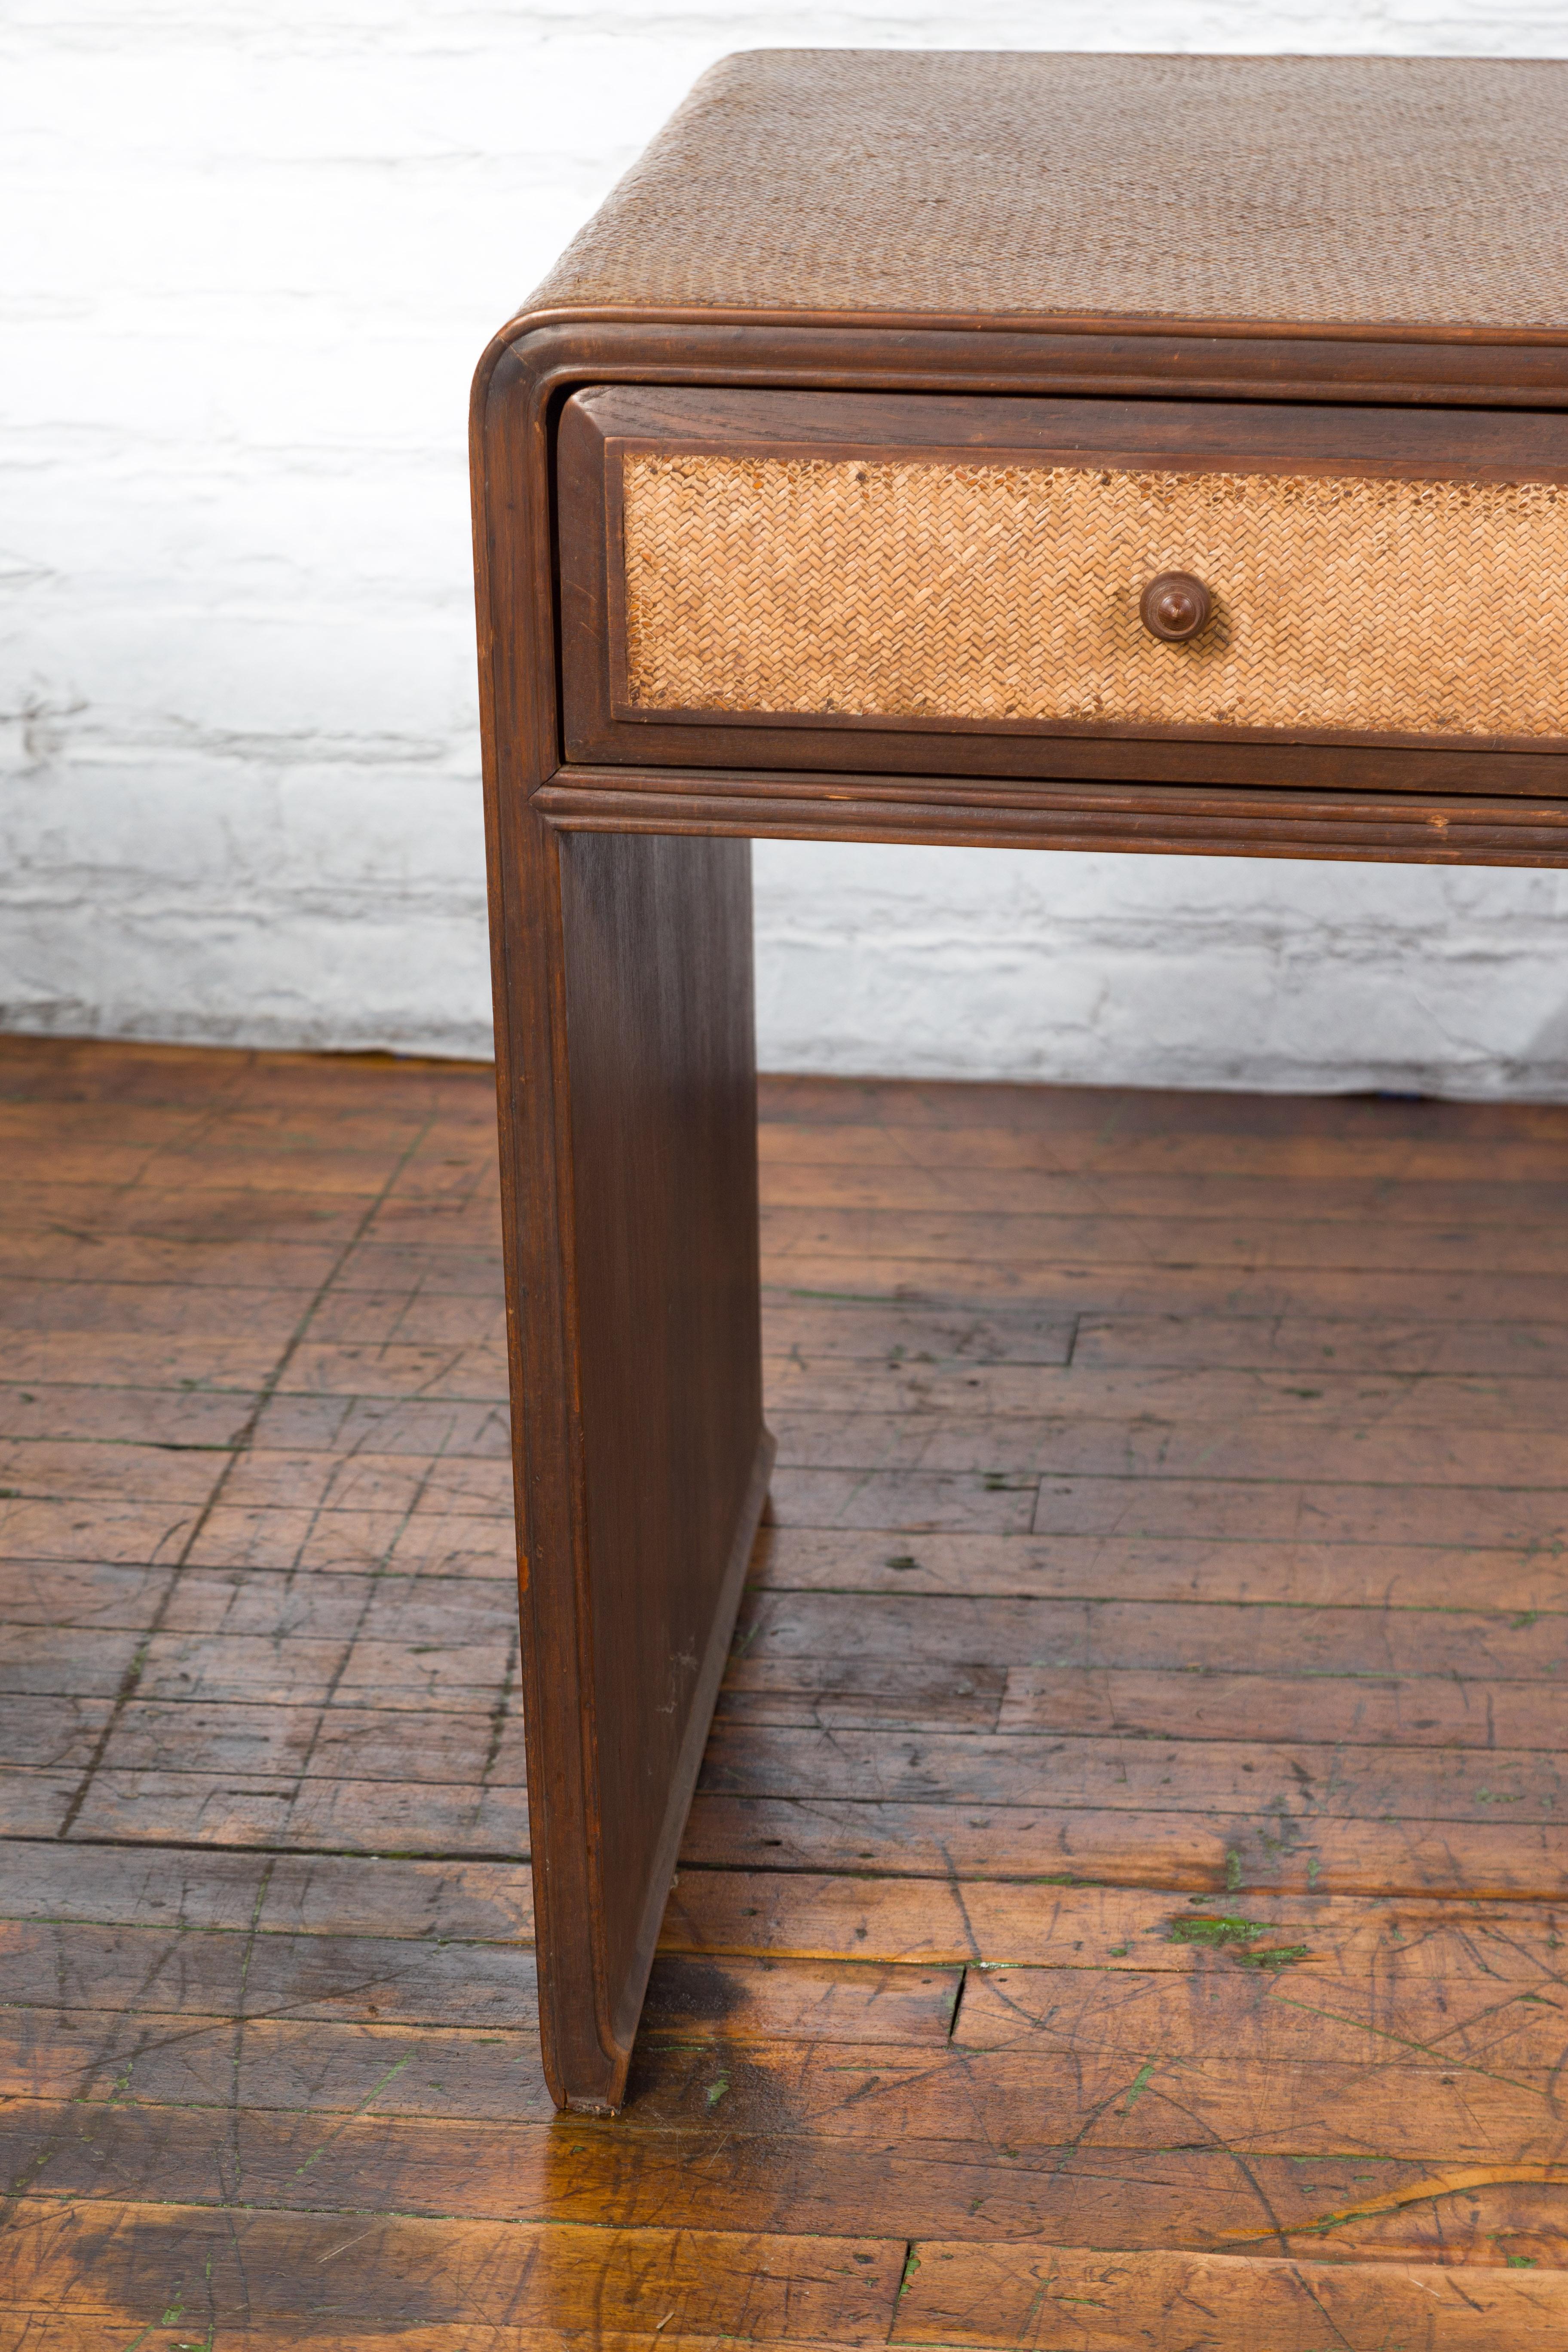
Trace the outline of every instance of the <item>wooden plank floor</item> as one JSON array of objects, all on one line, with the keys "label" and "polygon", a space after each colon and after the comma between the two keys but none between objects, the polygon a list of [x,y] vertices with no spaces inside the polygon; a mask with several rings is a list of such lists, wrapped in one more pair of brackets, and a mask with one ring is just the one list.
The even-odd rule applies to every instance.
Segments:
[{"label": "wooden plank floor", "polygon": [[350,2352],[932,2346],[1111,2352],[1542,2352],[1568,2344],[1568,1109],[793,1081],[764,1089],[768,1388],[782,1463],[667,1925],[628,2111],[610,2124],[552,2119],[537,2062],[511,1570],[490,1079],[481,1069],[0,1040],[0,1537],[5,1670],[0,1885],[8,2201],[0,2249],[0,2345],[38,2352],[328,2346]]}]

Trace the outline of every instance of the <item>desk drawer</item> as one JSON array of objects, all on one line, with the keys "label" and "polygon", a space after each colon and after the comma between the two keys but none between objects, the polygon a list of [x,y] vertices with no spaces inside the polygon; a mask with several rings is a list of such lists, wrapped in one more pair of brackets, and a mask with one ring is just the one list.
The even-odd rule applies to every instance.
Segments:
[{"label": "desk drawer", "polygon": [[[1552,415],[1205,404],[616,390],[577,396],[560,436],[566,723],[571,757],[778,764],[798,763],[899,766],[914,737],[938,738],[944,765],[1060,772],[1063,738],[1116,740],[1145,772],[1161,740],[1562,753],[1568,745],[1568,419]],[[1172,576],[1196,584],[1162,602],[1150,586]],[[1542,790],[1560,761],[1534,759]]]}]

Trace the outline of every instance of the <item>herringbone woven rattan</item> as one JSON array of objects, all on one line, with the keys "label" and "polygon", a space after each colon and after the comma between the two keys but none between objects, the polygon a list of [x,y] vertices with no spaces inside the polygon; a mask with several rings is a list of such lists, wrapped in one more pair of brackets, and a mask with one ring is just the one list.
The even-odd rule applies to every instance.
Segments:
[{"label": "herringbone woven rattan", "polygon": [[1568,60],[1376,58],[1143,57],[1017,53],[774,50],[735,56],[711,69],[550,273],[529,307],[1117,318],[1366,327],[1390,323],[1568,330]]},{"label": "herringbone woven rattan", "polygon": [[[1097,469],[1064,466],[632,454],[624,460],[626,700],[634,709],[1510,737],[1568,737],[1568,484]],[[1150,577],[1168,570],[1196,573],[1215,601],[1208,628],[1187,645],[1158,643],[1141,625],[1138,598]]]}]

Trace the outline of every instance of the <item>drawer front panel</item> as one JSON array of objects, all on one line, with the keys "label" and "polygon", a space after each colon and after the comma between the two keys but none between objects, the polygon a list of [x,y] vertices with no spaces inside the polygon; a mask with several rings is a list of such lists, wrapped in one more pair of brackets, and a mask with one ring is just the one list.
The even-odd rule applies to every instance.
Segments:
[{"label": "drawer front panel", "polygon": [[[1568,795],[1568,413],[622,386],[578,393],[563,405],[556,443],[563,752],[568,763],[896,774]],[[1207,617],[1182,642],[1155,634],[1143,616],[1149,583],[1173,572],[1200,582]]]},{"label": "drawer front panel", "polygon": [[[1553,740],[1568,736],[1568,486],[1555,483],[1168,469],[628,451],[622,470],[626,709],[632,711],[1271,730]],[[1213,598],[1208,623],[1187,643],[1162,642],[1142,622],[1139,599],[1152,578],[1173,571],[1197,576]]]}]

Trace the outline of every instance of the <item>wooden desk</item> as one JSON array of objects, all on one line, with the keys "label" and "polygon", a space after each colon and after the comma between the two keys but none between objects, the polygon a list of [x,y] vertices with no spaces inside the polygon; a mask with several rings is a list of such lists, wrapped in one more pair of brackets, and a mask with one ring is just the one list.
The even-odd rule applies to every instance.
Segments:
[{"label": "wooden desk", "polygon": [[749,835],[1540,866],[1568,864],[1568,69],[1565,64],[777,51],[713,69],[480,363],[472,407],[476,533],[530,1782],[545,2063],[557,2100],[587,2110],[616,2106],[772,1460],[760,1395]]}]

